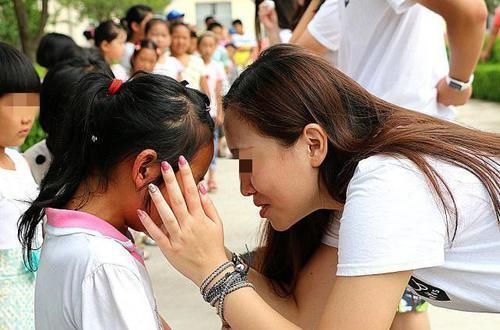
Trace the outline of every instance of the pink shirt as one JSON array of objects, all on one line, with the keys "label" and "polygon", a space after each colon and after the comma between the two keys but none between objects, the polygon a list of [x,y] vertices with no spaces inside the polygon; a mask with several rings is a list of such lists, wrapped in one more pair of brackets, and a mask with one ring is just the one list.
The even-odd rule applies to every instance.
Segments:
[{"label": "pink shirt", "polygon": [[[221,82],[223,84],[226,79],[226,75],[222,64],[216,61],[212,61],[204,66],[206,66],[206,75],[207,83],[209,91],[210,105],[210,114],[212,118],[217,118],[217,106],[218,106],[217,102],[216,87],[218,82]],[[222,89],[220,92],[222,93]]]}]

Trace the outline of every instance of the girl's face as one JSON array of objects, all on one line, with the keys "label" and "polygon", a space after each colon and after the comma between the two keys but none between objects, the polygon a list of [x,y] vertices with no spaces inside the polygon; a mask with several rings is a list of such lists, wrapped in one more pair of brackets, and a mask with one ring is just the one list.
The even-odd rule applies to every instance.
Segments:
[{"label": "girl's face", "polygon": [[[161,226],[162,221],[157,211],[151,201],[151,206],[149,210],[146,208],[145,201],[149,196],[147,187],[143,187],[138,190],[137,183],[131,182],[129,178],[131,173],[133,178],[143,175],[149,176],[143,179],[148,183],[161,176],[160,164],[156,163],[146,170],[138,170],[130,172],[130,167],[124,168],[118,172],[119,177],[114,180],[120,182],[120,186],[117,190],[120,194],[123,205],[128,209],[126,217],[127,226],[135,230],[144,232],[145,230],[137,215],[136,210],[139,209],[147,210],[153,220],[157,225]],[[196,184],[203,180],[212,160],[214,151],[213,142],[200,148],[193,158],[189,162]],[[170,203],[166,187],[164,185],[160,187],[162,194],[168,203]],[[178,171],[176,175],[178,182],[182,190],[182,180]],[[141,182],[141,186],[146,184]]]},{"label": "girl's face", "polygon": [[190,47],[190,30],[186,27],[181,25],[176,27],[172,32],[172,40],[171,49],[172,55],[177,56],[183,55],[187,53]]},{"label": "girl's face", "polygon": [[148,13],[139,24],[136,22],[132,22],[131,27],[131,28],[133,32],[133,41],[138,41],[144,39],[145,33],[145,29],[146,25],[153,17],[153,13]]},{"label": "girl's face", "polygon": [[228,146],[234,155],[239,159],[240,171],[240,189],[243,196],[252,196],[254,204],[261,208],[260,213],[261,218],[267,218],[275,230],[284,231],[303,218],[317,209],[324,208],[320,194],[319,183],[319,166],[311,161],[309,145],[305,137],[301,136],[295,144],[290,147],[284,147],[275,139],[259,135],[257,131],[231,112],[228,112],[224,125]]},{"label": "girl's face", "polygon": [[126,34],[124,30],[120,29],[117,37],[109,42],[103,41],[101,45],[101,49],[106,60],[111,63],[121,60],[124,52],[124,48],[126,40]]},{"label": "girl's face", "polygon": [[32,127],[34,121],[39,111],[39,94],[33,93],[13,93],[9,94],[6,94],[0,98],[0,147],[15,147],[23,144]]},{"label": "girl's face", "polygon": [[139,51],[139,52],[136,56],[133,61],[133,73],[140,71],[151,72],[153,71],[157,61],[158,57],[157,53],[154,49],[144,48]]},{"label": "girl's face", "polygon": [[170,47],[171,43],[171,39],[169,31],[167,26],[166,23],[157,23],[152,26],[148,32],[146,38],[151,40],[155,42],[159,49],[161,49],[163,53],[166,49]]},{"label": "girl's face", "polygon": [[210,59],[211,59],[216,49],[217,45],[217,43],[214,37],[210,36],[205,36],[200,42],[198,48],[198,50],[200,54],[205,60]]}]

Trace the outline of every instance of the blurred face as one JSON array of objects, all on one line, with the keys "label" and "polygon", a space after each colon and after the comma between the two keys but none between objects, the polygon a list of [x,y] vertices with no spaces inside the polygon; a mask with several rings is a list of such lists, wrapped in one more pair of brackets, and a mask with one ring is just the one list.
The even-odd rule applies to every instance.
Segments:
[{"label": "blurred face", "polygon": [[229,46],[225,48],[227,49],[226,50],[227,52],[229,57],[232,58],[234,57],[236,49],[234,48],[236,47]]},{"label": "blurred face", "polygon": [[217,45],[215,38],[211,36],[206,36],[201,40],[198,46],[198,50],[201,56],[206,60],[211,59],[216,49]]},{"label": "blurred face", "polygon": [[243,28],[242,24],[234,24],[233,26],[237,34],[244,34]]},{"label": "blurred face", "polygon": [[152,72],[153,71],[157,61],[158,57],[157,53],[154,49],[144,48],[139,51],[139,52],[136,56],[133,61],[133,71],[134,73],[138,71]]},{"label": "blurred face", "polygon": [[224,38],[224,32],[222,28],[223,27],[214,27],[212,30],[213,33],[217,36],[218,40],[223,40]]},{"label": "blurred face", "polygon": [[35,93],[11,93],[0,97],[0,147],[16,147],[22,145],[30,131],[34,121],[39,111],[39,94]]},{"label": "blurred face", "polygon": [[184,26],[177,26],[172,32],[171,39],[172,37],[171,51],[173,56],[180,56],[188,53],[190,46],[190,32],[188,28]]},{"label": "blurred face", "polygon": [[145,27],[148,22],[153,18],[153,13],[148,13],[140,23],[132,22],[131,27],[133,31],[133,40],[131,40],[135,42],[144,39],[145,35]]},{"label": "blurred face", "polygon": [[319,173],[319,167],[312,166],[309,156],[307,144],[301,136],[292,147],[285,147],[273,138],[264,137],[237,116],[228,111],[224,126],[228,146],[234,155],[239,159],[240,183],[241,194],[245,196],[251,196],[255,205],[260,208],[260,217],[268,219],[276,231],[284,231],[307,215],[320,208],[319,187],[318,181]]},{"label": "blurred face", "polygon": [[117,37],[110,42],[104,41],[101,44],[101,49],[106,60],[110,63],[117,62],[115,61],[120,61],[123,55],[126,39],[126,34],[124,30],[120,29]]},{"label": "blurred face", "polygon": [[161,49],[163,53],[166,49],[170,47],[171,41],[170,34],[167,26],[166,23],[158,23],[154,25],[153,25],[148,32],[147,36],[147,39],[150,39],[155,42],[159,49]]}]

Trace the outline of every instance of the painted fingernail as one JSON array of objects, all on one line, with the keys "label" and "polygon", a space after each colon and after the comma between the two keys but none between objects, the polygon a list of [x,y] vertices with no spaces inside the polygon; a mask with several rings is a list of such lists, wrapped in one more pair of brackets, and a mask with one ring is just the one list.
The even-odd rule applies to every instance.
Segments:
[{"label": "painted fingernail", "polygon": [[137,214],[140,220],[143,220],[145,217],[145,212],[139,209],[137,209]]},{"label": "painted fingernail", "polygon": [[181,155],[179,158],[179,164],[184,166],[185,164],[186,166],[187,162],[184,156]]},{"label": "painted fingernail", "polygon": [[151,183],[151,184],[148,185],[148,188],[151,193],[154,193],[158,191],[158,187],[155,185]]},{"label": "painted fingernail", "polygon": [[167,163],[169,162],[164,161],[162,162],[161,163],[161,167],[164,172],[166,172],[171,169],[171,166]]},{"label": "painted fingernail", "polygon": [[204,184],[202,183],[200,183],[198,187],[201,194],[205,195],[207,194],[207,190]]}]

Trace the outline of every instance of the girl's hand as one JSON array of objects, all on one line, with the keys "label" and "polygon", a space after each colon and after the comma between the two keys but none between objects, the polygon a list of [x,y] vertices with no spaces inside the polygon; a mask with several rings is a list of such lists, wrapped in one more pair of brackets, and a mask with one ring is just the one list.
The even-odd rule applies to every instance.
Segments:
[{"label": "girl's hand", "polygon": [[258,7],[258,13],[259,21],[265,26],[266,30],[275,32],[279,30],[277,13],[276,12],[273,1],[263,1]]},{"label": "girl's hand", "polygon": [[225,253],[222,223],[215,208],[208,197],[206,189],[201,183],[197,189],[190,167],[185,158],[181,156],[179,160],[179,171],[183,188],[182,193],[174,172],[168,162],[162,162],[161,167],[170,205],[166,201],[157,187],[151,184],[148,189],[163,223],[161,230],[144,211],[138,210],[139,217],[148,232],[158,245],[167,259],[177,270],[190,279],[198,286],[220,265],[228,260]]}]

